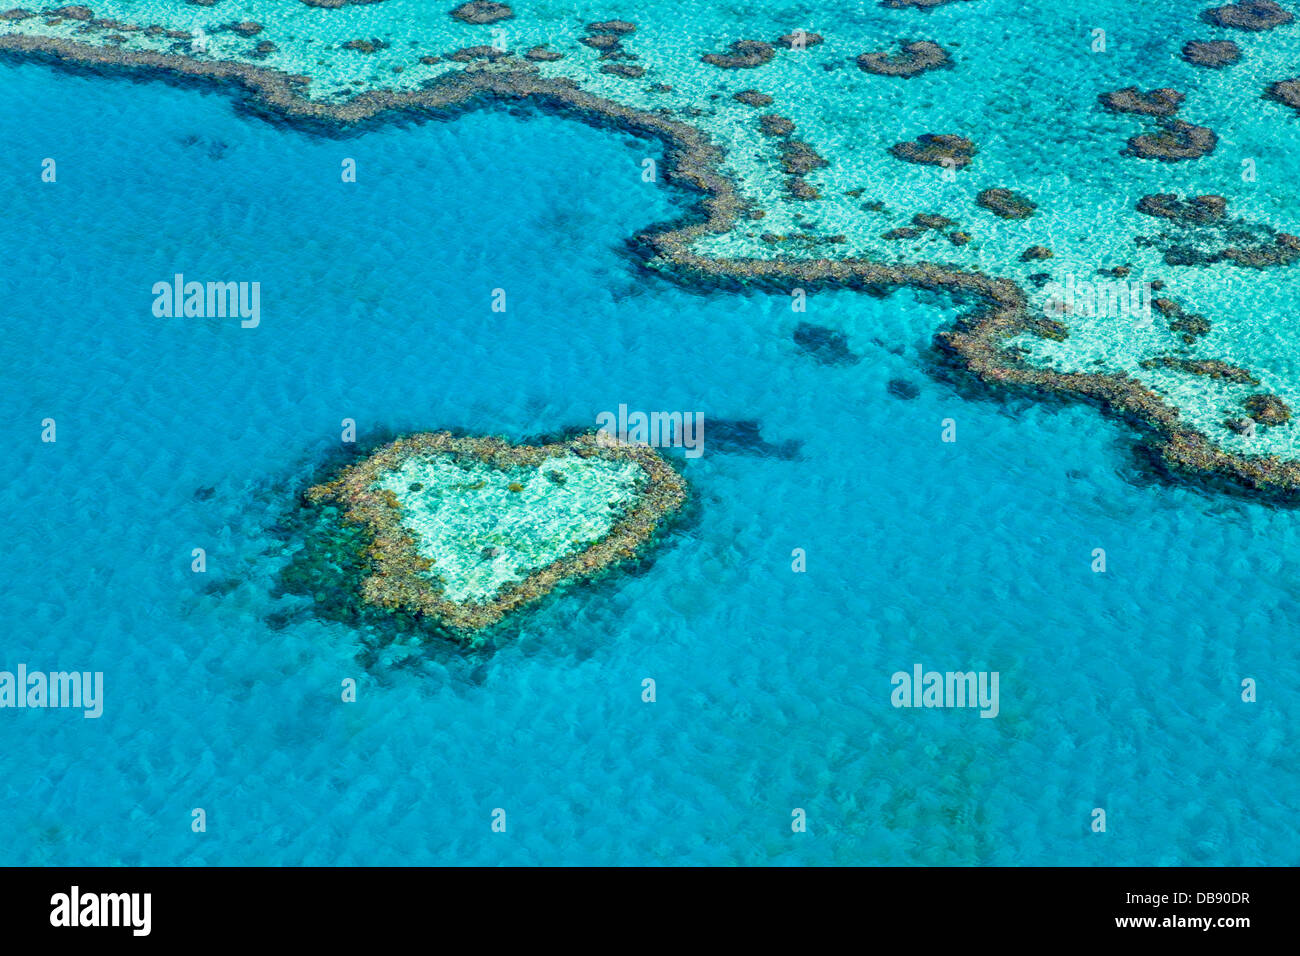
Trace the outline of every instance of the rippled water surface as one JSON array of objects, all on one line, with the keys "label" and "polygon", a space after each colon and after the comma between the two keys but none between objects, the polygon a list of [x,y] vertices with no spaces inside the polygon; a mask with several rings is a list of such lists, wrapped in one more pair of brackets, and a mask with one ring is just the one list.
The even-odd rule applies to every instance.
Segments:
[{"label": "rippled water surface", "polygon": [[[640,177],[651,144],[531,111],[474,111],[453,123],[394,123],[345,140],[313,136],[242,114],[221,94],[0,65],[0,173],[7,303],[0,418],[9,464],[0,474],[7,546],[0,551],[3,668],[103,670],[105,713],[0,711],[0,810],[8,863],[1293,864],[1300,860],[1294,732],[1300,696],[1296,512],[1154,480],[1125,429],[1089,409],[959,388],[932,365],[931,336],[958,317],[954,304],[926,293],[817,293],[798,316],[785,296],[694,291],[645,271],[625,246],[631,234],[684,213],[688,198]],[[355,419],[362,442],[409,430],[449,427],[521,440],[584,426],[620,406],[703,412],[706,454],[680,463],[694,496],[687,514],[647,563],[545,602],[481,651],[373,634],[310,614],[309,599],[278,595],[285,509],[338,453],[342,419]],[[1031,145],[988,150],[992,164],[955,204],[977,222],[969,197],[988,184],[1038,189],[1043,218],[983,226],[988,251],[1052,238],[1065,250],[1128,241],[1129,224],[1102,215],[1154,189],[1228,192],[1240,148],[1257,152],[1272,181],[1230,192],[1243,211],[1283,228],[1294,211],[1282,138],[1295,120],[1262,103],[1203,172],[1151,167],[1115,155],[1139,120],[1092,114],[1079,151],[1111,171],[1037,179]],[[1000,715],[890,707],[890,674],[916,665],[1000,672]],[[261,323],[153,316],[151,286],[175,275],[262,282]],[[1183,82],[1160,64],[1186,37],[1120,21],[1101,88]],[[1255,303],[1222,323],[1273,322],[1291,295],[1284,270],[1243,287],[1241,272],[1197,278],[1206,300]],[[970,115],[975,138],[1025,136],[1017,103],[1049,77],[1003,89],[988,109],[934,89],[929,108]],[[1013,29],[972,3],[910,16],[922,32]],[[794,343],[800,321],[842,332],[856,361],[829,362]],[[924,170],[892,163],[890,206],[913,211]],[[930,126],[894,110],[868,121],[889,143]],[[1260,333],[1250,358],[1287,369],[1287,331]],[[1050,208],[1056,186],[1100,218],[1083,222]],[[1211,79],[1183,107],[1215,126]],[[844,24],[879,24],[885,12],[871,4],[843,14]],[[788,12],[755,13],[754,34],[767,37]],[[1074,61],[1043,57],[1041,69],[1078,75]],[[57,158],[58,183],[38,182],[43,158]],[[38,441],[42,419],[57,420],[57,444]],[[1105,835],[1088,830],[1093,807],[1108,812]],[[808,833],[791,833],[791,809],[807,810]],[[1244,678],[1258,681],[1258,703],[1240,702]],[[339,182],[344,158],[357,160],[357,183]],[[193,548],[207,549],[207,573],[191,573]],[[190,832],[194,807],[207,810],[208,832]],[[508,811],[507,834],[489,830],[496,807]],[[357,702],[339,701],[344,679],[359,682]],[[508,290],[509,310],[490,311],[495,288]],[[657,701],[642,702],[643,679],[656,680]],[[791,571],[793,550],[806,551],[806,573]]]}]

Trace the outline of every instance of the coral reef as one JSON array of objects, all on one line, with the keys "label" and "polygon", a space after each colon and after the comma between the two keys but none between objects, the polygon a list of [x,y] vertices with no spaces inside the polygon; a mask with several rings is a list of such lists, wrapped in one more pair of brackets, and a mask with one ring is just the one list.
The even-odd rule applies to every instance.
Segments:
[{"label": "coral reef", "polygon": [[1217,144],[1217,136],[1212,130],[1180,120],[1175,120],[1164,125],[1159,132],[1141,134],[1128,139],[1128,152],[1138,157],[1166,161],[1176,161],[1199,158],[1212,152]]},{"label": "coral reef", "polygon": [[725,53],[709,53],[701,57],[703,62],[724,69],[745,69],[758,67],[770,61],[775,53],[773,45],[760,41],[741,40],[732,42]]},{"label": "coral reef", "polygon": [[887,390],[889,394],[897,398],[907,401],[916,400],[920,395],[920,390],[918,386],[905,380],[895,378],[890,380],[887,384]]},{"label": "coral reef", "polygon": [[880,6],[887,8],[896,9],[912,7],[913,8],[928,9],[944,5],[949,3],[958,2],[958,0],[881,0]]},{"label": "coral reef", "polygon": [[526,59],[536,62],[553,62],[563,59],[564,54],[560,52],[551,50],[545,45],[539,45],[533,47],[526,51],[524,55]]},{"label": "coral reef", "polygon": [[1248,413],[1257,423],[1270,426],[1286,423],[1291,417],[1291,410],[1279,396],[1271,394],[1257,394],[1249,397],[1241,403]]},{"label": "coral reef", "polygon": [[794,122],[788,118],[777,114],[765,114],[759,118],[760,127],[765,135],[776,137],[788,136],[794,132]]},{"label": "coral reef", "polygon": [[[311,79],[248,63],[194,58],[183,54],[104,47],[65,39],[12,33],[0,35],[0,51],[12,57],[92,69],[102,73],[151,74],[234,90],[251,107],[309,129],[347,131],[405,111],[446,116],[481,104],[534,102],[593,123],[662,140],[672,182],[698,193],[697,214],[676,224],[637,235],[634,245],[651,267],[669,269],[683,281],[708,287],[752,287],[787,292],[793,282],[810,291],[825,289],[885,290],[904,285],[943,292],[978,304],[974,312],[935,338],[939,352],[978,380],[995,387],[1074,396],[1112,410],[1139,428],[1163,466],[1191,475],[1225,478],[1269,495],[1300,495],[1300,461],[1229,452],[1185,422],[1168,400],[1125,373],[1065,372],[1028,365],[1009,340],[1023,333],[1053,331],[1032,320],[1025,291],[1013,280],[934,263],[886,264],[863,258],[730,258],[702,255],[693,246],[701,237],[728,233],[753,207],[738,193],[719,147],[700,129],[657,110],[635,108],[588,93],[565,79],[543,77],[523,59],[467,67],[412,92],[372,89],[336,102],[307,98],[303,91]],[[965,165],[976,151],[973,143],[960,136],[929,134],[889,150],[897,158],[921,163]],[[1188,341],[1210,330],[1207,319],[1183,312],[1170,325],[1181,323]],[[1280,236],[1274,242],[1278,259],[1300,242]],[[950,232],[950,243],[970,242],[969,232]],[[1237,247],[1237,258],[1224,257],[1241,264],[1254,258]],[[186,31],[171,31],[178,40],[189,39]],[[1051,278],[1037,273],[1031,284]]]},{"label": "coral reef", "polygon": [[825,41],[821,35],[814,33],[801,31],[781,36],[776,40],[774,44],[789,50],[810,48],[821,44]]},{"label": "coral reef", "polygon": [[991,188],[981,191],[976,198],[976,204],[1003,219],[1024,219],[1032,216],[1037,207],[1035,203],[1015,191],[1005,188]]},{"label": "coral reef", "polygon": [[1135,243],[1153,245],[1162,250],[1165,261],[1169,265],[1204,266],[1225,261],[1248,269],[1287,265],[1300,258],[1300,238],[1276,231],[1268,225],[1226,217],[1227,200],[1223,196],[1209,195],[1178,199],[1177,194],[1154,194],[1142,197],[1137,206],[1138,211],[1167,223],[1165,230],[1154,235],[1135,237]]},{"label": "coral reef", "polygon": [[1245,369],[1216,359],[1190,359],[1174,356],[1163,355],[1144,360],[1139,365],[1145,369],[1163,368],[1238,384],[1258,385],[1258,379]]},{"label": "coral reef", "polygon": [[970,163],[977,148],[971,140],[955,134],[927,134],[919,135],[914,141],[897,143],[889,148],[889,153],[899,160],[920,164],[937,165],[959,169],[964,167]]},{"label": "coral reef", "polygon": [[1283,104],[1300,112],[1300,77],[1276,82],[1270,85],[1266,93],[1267,98]]},{"label": "coral reef", "polygon": [[1233,41],[1223,40],[1219,41],[1190,41],[1184,45],[1181,52],[1183,59],[1195,65],[1210,68],[1219,68],[1237,63],[1241,58],[1240,47]]},{"label": "coral reef", "polygon": [[506,4],[487,0],[472,0],[457,7],[449,12],[452,17],[465,23],[480,25],[491,24],[514,16],[513,10]]},{"label": "coral reef", "polygon": [[645,68],[633,64],[619,63],[604,64],[600,69],[600,72],[625,78],[632,79],[640,78],[646,74]]},{"label": "coral reef", "polygon": [[1185,200],[1179,200],[1176,194],[1150,194],[1142,197],[1137,206],[1138,211],[1150,216],[1194,224],[1204,224],[1222,220],[1226,212],[1227,198],[1215,194],[1191,197]]},{"label": "coral reef", "polygon": [[1204,21],[1217,26],[1257,32],[1267,30],[1292,22],[1294,18],[1291,13],[1272,0],[1242,0],[1242,2],[1214,8],[1204,11],[1201,16]]},{"label": "coral reef", "polygon": [[810,145],[801,140],[789,139],[781,144],[780,160],[783,171],[790,175],[800,176],[818,168],[825,167],[827,163]]},{"label": "coral reef", "polygon": [[857,66],[865,72],[879,75],[901,77],[912,77],[931,70],[948,67],[952,64],[947,53],[941,46],[931,41],[917,41],[903,44],[898,53],[874,52],[860,54],[856,59]]},{"label": "coral reef", "polygon": [[[682,507],[687,491],[682,477],[649,446],[601,442],[594,432],[542,446],[515,445],[496,438],[455,437],[448,432],[414,434],[394,441],[327,482],[310,488],[306,497],[313,505],[331,501],[339,506],[346,521],[366,531],[365,556],[371,565],[360,591],[370,605],[425,616],[454,631],[468,633],[497,623],[508,613],[538,599],[569,579],[588,577],[631,557],[655,535],[665,517]],[[509,562],[538,550],[539,533],[528,524],[527,509],[544,507],[549,495],[596,467],[617,466],[620,474],[635,474],[635,495],[623,509],[608,516],[606,527],[574,524],[584,530],[571,542],[572,528],[562,524],[560,542],[547,542],[534,561],[516,569]],[[420,546],[428,534],[411,516],[419,516],[421,508],[454,509],[485,496],[488,520],[478,514],[478,538],[465,533],[445,545],[463,565],[458,592],[450,593],[451,567],[444,568]],[[443,481],[437,488],[411,481],[398,493],[408,471],[422,468]],[[498,498],[485,475],[500,474],[512,503]],[[519,480],[525,474],[537,477],[541,486]],[[480,546],[476,542],[485,535],[497,543]],[[429,522],[438,529],[447,519]]]},{"label": "coral reef", "polygon": [[914,214],[912,218],[913,224],[921,229],[940,230],[946,229],[956,224],[953,220],[940,215],[922,212]]},{"label": "coral reef", "polygon": [[1185,98],[1185,94],[1170,88],[1160,88],[1144,93],[1133,85],[1122,89],[1101,94],[1099,99],[1104,108],[1112,112],[1165,117],[1171,116],[1177,112]]}]

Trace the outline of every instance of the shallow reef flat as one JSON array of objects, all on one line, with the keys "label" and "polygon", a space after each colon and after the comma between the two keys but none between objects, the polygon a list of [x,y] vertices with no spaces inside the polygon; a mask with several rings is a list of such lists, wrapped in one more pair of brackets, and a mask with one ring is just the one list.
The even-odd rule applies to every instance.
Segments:
[{"label": "shallow reef flat", "polygon": [[457,437],[448,432],[430,432],[399,438],[306,493],[309,505],[331,504],[339,508],[344,521],[363,530],[363,536],[343,536],[342,547],[365,550],[360,557],[368,566],[359,588],[369,606],[417,614],[452,632],[465,636],[496,623],[509,613],[544,596],[565,582],[591,577],[639,553],[686,500],[686,484],[676,470],[648,446],[601,442],[593,432],[545,445],[518,445],[496,438]]},{"label": "shallow reef flat", "polygon": [[[1123,0],[1026,6],[1017,0],[891,1],[851,10],[814,4],[797,24],[769,11],[736,12],[698,4],[611,8],[606,4],[369,2],[229,0],[196,3],[102,0],[94,6],[19,8],[0,13],[0,53],[102,72],[142,72],[231,87],[254,109],[331,134],[359,133],[396,114],[449,117],[475,105],[531,103],[659,141],[667,148],[659,178],[700,194],[695,216],[636,238],[647,265],[692,284],[814,291],[848,287],[877,291],[904,285],[955,292],[973,309],[959,326],[936,330],[935,346],[990,386],[1081,397],[1129,419],[1174,469],[1288,497],[1300,492],[1300,425],[1289,412],[1300,399],[1300,330],[1288,318],[1300,287],[1295,212],[1300,206],[1300,163],[1275,148],[1294,129],[1300,30],[1288,5],[1259,0],[1220,5],[1153,0],[1137,19]],[[1054,288],[1089,288],[1089,303],[1142,287],[1153,308],[1146,317],[1092,307],[1052,309]],[[1242,375],[1211,376],[1198,369],[1241,368]],[[1104,27],[1080,31],[1080,15]]]}]

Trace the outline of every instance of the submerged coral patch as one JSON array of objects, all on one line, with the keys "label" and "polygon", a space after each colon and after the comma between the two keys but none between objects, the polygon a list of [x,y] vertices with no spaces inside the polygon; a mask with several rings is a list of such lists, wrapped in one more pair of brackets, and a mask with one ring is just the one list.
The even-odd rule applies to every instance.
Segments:
[{"label": "submerged coral patch", "polygon": [[1171,116],[1177,112],[1185,98],[1185,94],[1170,88],[1160,88],[1144,93],[1135,86],[1125,88],[1101,94],[1099,99],[1103,107],[1111,112],[1155,116]]},{"label": "submerged coral patch", "polygon": [[1294,18],[1291,13],[1272,0],[1242,0],[1242,2],[1209,9],[1202,14],[1202,20],[1217,26],[1259,32],[1292,22]]},{"label": "submerged coral patch", "polygon": [[741,40],[732,42],[725,53],[709,53],[701,57],[703,62],[725,69],[744,69],[757,67],[769,62],[774,56],[774,48],[770,44],[760,41]]},{"label": "submerged coral patch", "polygon": [[450,11],[451,17],[466,23],[478,25],[490,24],[514,16],[513,10],[506,4],[484,0],[473,0],[457,7]]},{"label": "submerged coral patch", "polygon": [[1182,49],[1182,56],[1186,61],[1195,65],[1210,68],[1219,68],[1236,63],[1241,59],[1241,52],[1239,47],[1234,41],[1189,41]]},{"label": "submerged coral patch", "polygon": [[941,46],[931,41],[917,41],[902,44],[900,52],[870,52],[859,55],[856,59],[857,66],[865,72],[885,76],[912,77],[928,71],[950,66],[951,62],[947,53]]},{"label": "submerged coral patch", "polygon": [[889,153],[898,159],[918,164],[937,165],[960,169],[969,164],[976,150],[974,143],[965,137],[953,134],[935,134],[927,133],[919,136],[914,141],[897,143],[889,148]]},{"label": "submerged coral patch", "polygon": [[1266,94],[1266,98],[1279,102],[1300,112],[1300,77],[1276,82],[1270,85]]},{"label": "submerged coral patch", "polygon": [[675,470],[647,445],[600,445],[593,434],[542,446],[513,445],[497,438],[459,438],[443,431],[400,438],[308,493],[309,502],[337,502],[346,521],[366,530],[371,571],[361,584],[362,599],[372,606],[420,614],[456,632],[470,632],[498,622],[506,614],[545,595],[566,581],[590,576],[634,555],[685,500],[685,483]]},{"label": "submerged coral patch", "polygon": [[944,5],[950,3],[958,2],[958,0],[881,0],[880,6],[894,9],[911,7],[923,9],[928,9]]},{"label": "submerged coral patch", "polygon": [[1226,211],[1227,198],[1216,195],[1208,195],[1189,197],[1185,200],[1179,200],[1177,194],[1167,194],[1162,193],[1143,196],[1137,206],[1138,211],[1150,216],[1195,224],[1203,224],[1222,220]]},{"label": "submerged coral patch", "polygon": [[1300,237],[1278,231],[1266,224],[1226,216],[1227,202],[1225,197],[1214,195],[1196,196],[1181,200],[1174,194],[1154,194],[1142,197],[1137,206],[1139,212],[1166,222],[1165,229],[1150,236],[1137,237],[1143,244],[1153,246],[1162,251],[1166,264],[1181,266],[1206,266],[1226,262],[1242,267],[1259,269],[1289,265],[1300,259]]},{"label": "submerged coral patch", "polygon": [[999,187],[982,190],[976,197],[976,204],[1004,219],[1023,219],[1031,217],[1037,208],[1036,204],[1013,190]]},{"label": "submerged coral patch", "polygon": [[1129,139],[1127,152],[1141,158],[1174,161],[1199,158],[1212,152],[1217,144],[1217,135],[1208,128],[1177,120],[1165,124],[1158,132],[1142,134]]}]

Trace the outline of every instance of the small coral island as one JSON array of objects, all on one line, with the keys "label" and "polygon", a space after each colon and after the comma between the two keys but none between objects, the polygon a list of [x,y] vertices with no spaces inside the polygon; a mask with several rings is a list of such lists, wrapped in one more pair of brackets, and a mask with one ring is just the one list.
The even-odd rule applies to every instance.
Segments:
[{"label": "small coral island", "polygon": [[606,443],[589,433],[546,445],[515,445],[498,438],[462,437],[438,431],[399,438],[306,493],[310,505],[337,508],[344,523],[362,531],[354,544],[363,548],[365,569],[360,581],[360,598],[371,607],[414,614],[463,638],[501,620],[505,615],[547,594],[565,582],[589,577],[636,554],[686,499],[685,480],[656,452],[646,445]]}]

